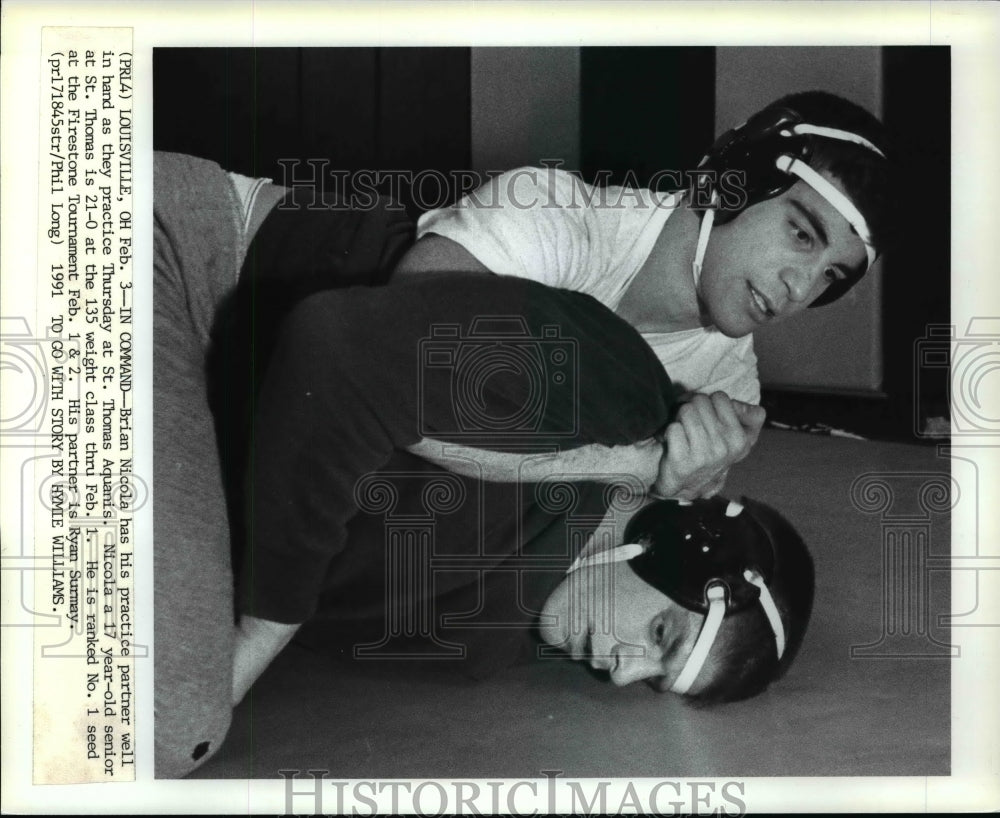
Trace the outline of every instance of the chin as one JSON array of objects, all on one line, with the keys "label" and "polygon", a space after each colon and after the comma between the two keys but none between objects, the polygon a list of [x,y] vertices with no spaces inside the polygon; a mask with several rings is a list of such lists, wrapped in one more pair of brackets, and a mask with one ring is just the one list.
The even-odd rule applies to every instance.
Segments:
[{"label": "chin", "polygon": [[735,339],[745,337],[752,334],[754,328],[742,327],[738,329],[727,330],[725,327],[717,326],[720,332],[730,338]]},{"label": "chin", "polygon": [[735,300],[731,294],[724,294],[714,293],[714,297],[709,295],[700,299],[701,313],[703,320],[727,337],[735,339],[749,335],[758,327],[757,323],[742,309],[742,305],[738,303],[728,303]]},{"label": "chin", "polygon": [[538,627],[538,631],[541,638],[546,644],[563,649],[567,643],[567,635],[562,632],[557,624],[551,625],[544,625],[540,623]]},{"label": "chin", "polygon": [[727,337],[735,339],[749,335],[756,329],[757,325],[745,318],[743,320],[733,319],[726,315],[717,316],[711,314],[712,325],[720,332]]},{"label": "chin", "polygon": [[561,585],[544,603],[537,630],[540,637],[548,645],[564,649],[568,643],[568,632],[566,618],[566,606],[560,605],[559,593],[563,590]]}]

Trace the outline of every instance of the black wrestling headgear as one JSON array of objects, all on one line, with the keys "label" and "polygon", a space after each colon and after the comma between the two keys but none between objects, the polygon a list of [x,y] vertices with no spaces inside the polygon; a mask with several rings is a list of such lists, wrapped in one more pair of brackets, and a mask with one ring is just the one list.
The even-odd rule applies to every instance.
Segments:
[{"label": "black wrestling headgear", "polygon": [[625,542],[645,545],[645,551],[628,561],[629,565],[640,578],[689,610],[706,614],[710,608],[709,587],[719,584],[725,589],[726,614],[742,610],[758,602],[761,590],[744,579],[747,569],[757,572],[767,584],[773,579],[775,550],[767,530],[744,505],[718,497],[685,504],[667,500],[653,503],[636,514],[625,530]]},{"label": "black wrestling headgear", "polygon": [[[838,299],[859,281],[873,264],[877,256],[866,220],[851,200],[809,166],[816,139],[833,139],[856,144],[885,158],[883,152],[866,138],[849,131],[807,123],[800,114],[788,107],[769,107],[757,113],[743,124],[723,134],[703,158],[692,178],[692,188],[709,191],[713,203],[703,217],[695,263],[695,277],[697,281],[712,224],[716,221],[723,223],[733,218],[749,206],[779,195],[801,179],[811,186],[845,217],[866,247],[867,265],[858,274],[833,282],[809,306],[822,306]],[[745,174],[745,203],[738,209],[721,209],[722,198],[714,183],[727,171],[739,171]],[[700,177],[698,172],[711,172],[708,176]]]},{"label": "black wrestling headgear", "polygon": [[777,558],[777,533],[770,529],[771,514],[755,512],[756,504],[744,497],[739,503],[716,497],[687,503],[667,500],[650,504],[631,520],[625,531],[625,541],[642,547],[642,552],[629,559],[628,564],[639,577],[683,607],[706,616],[695,645],[683,669],[670,687],[675,693],[687,693],[705,663],[724,618],[759,604],[774,634],[777,659],[781,659],[786,647],[786,631],[769,587],[774,578]]}]

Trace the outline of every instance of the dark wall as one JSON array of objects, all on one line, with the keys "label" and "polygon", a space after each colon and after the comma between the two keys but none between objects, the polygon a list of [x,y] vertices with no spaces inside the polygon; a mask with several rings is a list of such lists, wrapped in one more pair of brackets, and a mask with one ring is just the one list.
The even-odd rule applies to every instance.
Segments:
[{"label": "dark wall", "polygon": [[[468,167],[470,159],[469,48],[158,48],[154,50],[154,149],[190,153],[217,161],[226,169],[253,176],[268,176],[289,185],[279,159],[329,160],[328,170],[353,172],[363,170],[446,170]],[[399,197],[410,206],[409,190],[404,186]],[[308,178],[313,170],[302,164],[301,175]]]},{"label": "dark wall", "polygon": [[927,420],[949,416],[948,343],[938,340],[931,355],[921,353],[929,333],[950,323],[951,249],[951,90],[950,49],[946,46],[896,46],[882,48],[883,121],[887,131],[894,173],[892,199],[894,240],[884,256],[881,309],[883,370],[882,397],[869,400],[850,397],[798,395],[765,390],[764,403],[772,419],[792,424],[821,422],[872,437],[887,437],[911,441],[928,441]]},{"label": "dark wall", "polygon": [[898,170],[896,182],[896,242],[886,258],[884,281],[884,310],[885,390],[897,405],[899,414],[913,425],[921,425],[925,417],[947,415],[948,372],[945,367],[919,367],[917,344],[932,327],[950,323],[951,183],[951,95],[950,48],[941,46],[884,48],[884,120],[889,133]]},{"label": "dark wall", "polygon": [[[715,49],[711,47],[587,47],[581,49],[581,166],[585,180],[593,182],[601,171],[610,171],[608,183],[621,184],[630,169],[642,187],[660,170],[683,170],[695,167],[714,140],[715,82]],[[665,184],[657,187],[668,191],[672,186]]]},{"label": "dark wall", "polygon": [[[329,159],[328,169],[352,172],[362,170],[455,171],[471,167],[470,48],[332,48],[158,48],[154,50],[154,148],[213,158],[228,170],[289,183],[279,159]],[[714,48],[707,47],[588,47],[580,49],[580,152],[583,177],[622,184],[630,173],[643,186],[657,170],[691,168],[714,139]],[[416,211],[413,199],[404,185],[399,197]],[[439,199],[452,202],[462,191],[450,189]],[[313,171],[303,164],[300,173],[307,178]]]}]

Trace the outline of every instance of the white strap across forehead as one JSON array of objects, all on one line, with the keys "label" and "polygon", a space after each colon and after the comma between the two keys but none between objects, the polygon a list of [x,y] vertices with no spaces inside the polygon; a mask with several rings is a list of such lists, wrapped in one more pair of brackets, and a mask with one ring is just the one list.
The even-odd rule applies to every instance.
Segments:
[{"label": "white strap across forehead", "polygon": [[885,158],[885,154],[870,141],[857,134],[834,128],[803,123],[793,127],[791,132],[782,131],[789,134],[810,134],[848,142],[859,145]]},{"label": "white strap across forehead", "polygon": [[674,693],[685,694],[698,676],[706,660],[717,635],[725,614],[725,589],[720,585],[712,585],[706,593],[710,601],[710,607],[695,645],[683,669],[670,688]]},{"label": "white strap across forehead", "polygon": [[[864,243],[869,269],[877,256],[866,221],[850,200],[824,178],[805,163],[786,155],[778,158],[776,164],[782,170],[796,175],[820,193],[849,222]],[[834,128],[803,123],[781,131],[781,135],[788,136],[809,134],[859,145],[885,158],[885,154],[871,141],[857,134]],[[714,220],[717,192],[713,190],[713,200],[703,216],[693,266],[693,275],[696,287],[700,279],[703,261]],[[708,159],[707,155],[702,164]]]},{"label": "white strap across forehead", "polygon": [[[713,585],[707,591],[710,607],[695,645],[684,667],[671,687],[671,691],[680,694],[686,694],[700,672],[714,643],[725,614],[725,591],[721,585]],[[774,634],[778,660],[783,656],[786,642],[784,629],[774,599],[760,574],[748,569],[744,573],[744,578],[760,590],[759,600]]]},{"label": "white strap across forehead", "polygon": [[797,176],[813,188],[848,221],[864,244],[869,268],[874,262],[877,254],[866,221],[860,212],[850,200],[828,180],[805,163],[789,155],[782,155],[776,159],[775,164],[780,170]]},{"label": "white strap across forehead", "polygon": [[641,554],[645,549],[641,544],[625,544],[584,557],[580,554],[567,570],[565,574],[570,574],[582,568],[629,560]]},{"label": "white strap across forehead", "polygon": [[773,598],[762,577],[759,573],[748,569],[744,574],[745,579],[760,590],[760,602],[771,627],[775,637],[778,659],[782,658],[785,648],[785,634],[778,610]]}]

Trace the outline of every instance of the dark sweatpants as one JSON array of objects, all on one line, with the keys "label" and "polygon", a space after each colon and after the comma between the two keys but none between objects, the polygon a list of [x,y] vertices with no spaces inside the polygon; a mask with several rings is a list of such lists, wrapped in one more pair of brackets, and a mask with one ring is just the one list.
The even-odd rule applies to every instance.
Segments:
[{"label": "dark sweatpants", "polygon": [[[432,274],[382,287],[330,291],[311,296],[299,304],[284,323],[262,387],[253,434],[249,550],[242,610],[272,621],[300,624],[315,614],[332,562],[346,550],[375,547],[369,542],[348,542],[348,524],[358,514],[364,478],[386,466],[398,451],[426,436],[504,451],[552,451],[590,444],[623,445],[649,438],[666,424],[673,399],[669,381],[655,355],[635,330],[589,296],[510,277],[470,274]],[[441,518],[454,539],[467,543],[459,553],[480,556],[491,531],[515,514],[537,523],[538,502],[504,508],[495,496],[506,490],[496,486],[487,489],[482,504],[469,503]],[[531,540],[522,534],[505,547],[511,554]]]}]

